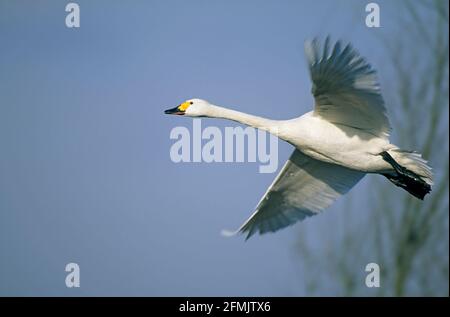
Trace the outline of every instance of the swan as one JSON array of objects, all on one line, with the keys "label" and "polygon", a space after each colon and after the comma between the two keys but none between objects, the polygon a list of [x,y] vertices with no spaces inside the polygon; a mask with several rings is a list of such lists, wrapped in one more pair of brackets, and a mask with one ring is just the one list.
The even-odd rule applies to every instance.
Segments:
[{"label": "swan", "polygon": [[315,101],[314,110],[294,119],[284,120],[272,120],[244,113],[219,106],[198,98],[187,100],[176,107],[165,111],[166,114],[194,117],[205,117],[226,119],[266,131],[289,143],[296,148],[260,201],[251,216],[235,232],[224,231],[224,235],[246,234],[246,240],[256,233],[262,234],[279,230],[320,212],[329,206],[340,196],[345,194],[367,174],[381,174],[395,185],[401,187],[415,197],[422,200],[431,190],[433,183],[431,169],[419,153],[401,149],[388,141],[391,129],[376,73],[368,62],[348,43],[344,46],[340,40],[332,46],[328,36],[322,47],[317,39],[305,42],[305,50],[312,82],[312,92]]}]

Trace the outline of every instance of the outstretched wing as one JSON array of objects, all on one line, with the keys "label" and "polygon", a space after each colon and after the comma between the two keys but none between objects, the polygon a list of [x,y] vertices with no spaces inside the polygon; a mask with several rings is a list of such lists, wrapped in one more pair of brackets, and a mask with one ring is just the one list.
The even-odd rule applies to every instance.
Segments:
[{"label": "outstretched wing", "polygon": [[386,110],[376,75],[370,64],[365,61],[349,43],[343,48],[339,40],[331,50],[329,37],[327,38],[322,49],[316,40],[310,41],[305,44],[305,52],[308,60],[311,78],[313,83],[312,92],[315,99],[315,107],[314,112],[330,122],[338,125],[344,125],[365,131],[379,137],[388,137],[390,130],[390,124],[386,114]]},{"label": "outstretched wing", "polygon": [[295,150],[261,200],[252,216],[234,233],[247,233],[247,239],[257,232],[261,234],[277,231],[309,216],[315,215],[332,204],[335,199],[349,191],[365,174],[336,165],[315,160],[303,154],[299,150]]}]

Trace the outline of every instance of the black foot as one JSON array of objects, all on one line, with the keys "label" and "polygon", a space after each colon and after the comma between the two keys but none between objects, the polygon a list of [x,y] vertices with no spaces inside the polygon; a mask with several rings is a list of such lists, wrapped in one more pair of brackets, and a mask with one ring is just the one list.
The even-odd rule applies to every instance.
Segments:
[{"label": "black foot", "polygon": [[390,164],[395,169],[395,174],[382,174],[387,178],[393,183],[398,186],[404,189],[414,196],[422,200],[431,190],[431,186],[424,181],[421,177],[397,163],[388,152],[385,151],[380,154],[384,160]]}]

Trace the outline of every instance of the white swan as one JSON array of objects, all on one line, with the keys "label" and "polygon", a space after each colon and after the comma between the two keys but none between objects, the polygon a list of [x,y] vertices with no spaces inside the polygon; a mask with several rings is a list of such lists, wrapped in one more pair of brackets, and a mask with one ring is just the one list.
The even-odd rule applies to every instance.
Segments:
[{"label": "white swan", "polygon": [[390,126],[375,72],[371,67],[349,44],[343,47],[339,41],[331,49],[328,37],[322,49],[316,40],[306,42],[305,49],[313,84],[312,90],[315,100],[314,110],[291,120],[271,120],[220,107],[200,99],[191,99],[164,113],[197,117],[224,118],[267,131],[292,144],[295,148],[293,153],[258,204],[254,213],[235,233],[247,233],[247,239],[255,233],[274,232],[308,216],[314,215],[331,205],[336,198],[346,193],[367,173],[374,173],[383,175],[396,185],[403,188],[416,197],[422,199],[431,191],[432,179],[431,169],[418,153],[402,150],[388,141]]}]

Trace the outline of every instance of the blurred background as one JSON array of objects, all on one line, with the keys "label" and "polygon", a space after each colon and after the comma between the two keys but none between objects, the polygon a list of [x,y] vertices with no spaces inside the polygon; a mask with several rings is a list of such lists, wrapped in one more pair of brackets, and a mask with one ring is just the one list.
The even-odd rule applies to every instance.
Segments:
[{"label": "blurred background", "polygon": [[[402,1],[380,1],[381,28],[368,28],[365,23],[367,1],[199,1],[79,1],[81,28],[66,28],[66,1],[0,1],[0,241],[0,295],[39,296],[326,296],[449,296],[449,244],[448,15],[448,2],[443,0]],[[245,243],[243,237],[223,238],[220,230],[236,228],[248,217],[276,174],[258,174],[259,163],[173,163],[170,159],[170,130],[177,125],[192,129],[192,119],[162,115],[164,110],[195,96],[223,106],[276,119],[292,118],[312,109],[311,85],[303,50],[304,40],[328,35],[351,42],[377,70],[392,125],[392,142],[404,148],[420,151],[435,169],[435,187],[423,203],[374,174],[363,179],[353,190],[321,214],[275,234],[253,237]],[[71,261],[80,264],[81,288],[66,288],[64,267]],[[372,261],[381,265],[381,288],[367,288],[365,266]],[[292,146],[279,142],[280,168],[292,151]],[[232,123],[214,119],[201,121],[203,126],[236,126]]]}]

